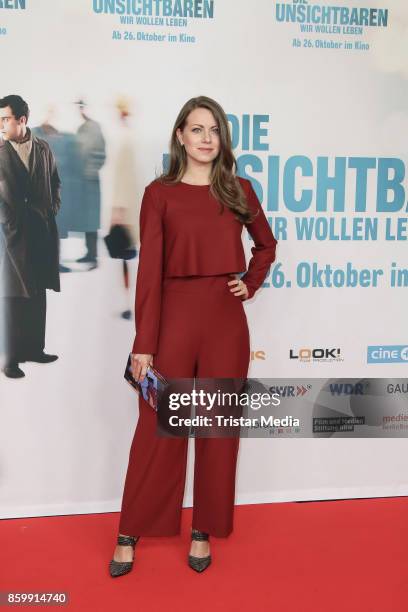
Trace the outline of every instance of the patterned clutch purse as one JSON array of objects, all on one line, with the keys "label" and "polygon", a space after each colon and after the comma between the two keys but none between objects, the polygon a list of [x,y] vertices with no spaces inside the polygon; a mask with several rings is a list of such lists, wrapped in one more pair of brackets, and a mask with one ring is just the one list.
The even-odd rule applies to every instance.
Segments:
[{"label": "patterned clutch purse", "polygon": [[135,380],[132,373],[131,360],[131,354],[129,354],[127,365],[125,370],[124,377],[127,381],[157,413],[158,407],[158,400],[159,394],[169,382],[152,366],[149,366],[144,380],[141,382]]}]

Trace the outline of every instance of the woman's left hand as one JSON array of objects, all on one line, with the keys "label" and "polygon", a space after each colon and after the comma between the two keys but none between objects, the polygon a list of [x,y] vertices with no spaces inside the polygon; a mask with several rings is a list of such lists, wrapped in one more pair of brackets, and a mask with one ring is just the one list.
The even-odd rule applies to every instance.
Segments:
[{"label": "woman's left hand", "polygon": [[115,206],[112,208],[110,226],[112,227],[115,225],[125,225],[125,209],[122,207],[119,207]]},{"label": "woman's left hand", "polygon": [[242,280],[236,278],[233,280],[226,283],[230,286],[230,290],[235,296],[239,297],[243,300],[244,300],[248,299],[249,293],[248,289],[246,285]]}]

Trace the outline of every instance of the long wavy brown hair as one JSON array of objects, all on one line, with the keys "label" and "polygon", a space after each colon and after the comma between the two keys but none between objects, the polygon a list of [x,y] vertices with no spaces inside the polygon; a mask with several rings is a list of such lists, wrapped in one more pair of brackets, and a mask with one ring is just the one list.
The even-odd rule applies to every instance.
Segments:
[{"label": "long wavy brown hair", "polygon": [[232,149],[231,137],[226,114],[220,105],[214,100],[205,96],[198,96],[187,101],[180,111],[174,125],[170,141],[170,160],[168,170],[159,176],[158,180],[163,183],[172,184],[180,182],[187,169],[187,155],[185,149],[180,143],[176,135],[177,129],[184,130],[189,114],[197,108],[205,108],[213,114],[219,130],[220,148],[218,156],[213,160],[210,178],[211,185],[210,192],[220,203],[222,213],[224,205],[232,210],[236,218],[243,223],[252,223],[255,214],[250,210],[244,191],[236,177],[237,164]]}]

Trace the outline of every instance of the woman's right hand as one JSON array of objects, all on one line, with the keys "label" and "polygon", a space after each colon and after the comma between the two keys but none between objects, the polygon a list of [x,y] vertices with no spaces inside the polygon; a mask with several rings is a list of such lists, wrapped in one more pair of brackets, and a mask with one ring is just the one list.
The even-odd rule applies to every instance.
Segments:
[{"label": "woman's right hand", "polygon": [[147,370],[150,365],[153,365],[153,354],[133,354],[132,352],[131,356],[132,374],[135,380],[139,382],[143,381],[146,375]]}]

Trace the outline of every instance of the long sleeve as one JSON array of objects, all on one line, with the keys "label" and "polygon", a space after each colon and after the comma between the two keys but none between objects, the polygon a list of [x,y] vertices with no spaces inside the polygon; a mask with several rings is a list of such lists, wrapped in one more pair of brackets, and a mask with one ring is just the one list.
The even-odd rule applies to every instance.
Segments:
[{"label": "long sleeve", "polygon": [[51,150],[49,150],[50,168],[50,175],[52,198],[52,202],[53,212],[55,216],[58,212],[61,205],[61,181],[58,172],[55,158]]},{"label": "long sleeve", "polygon": [[4,200],[2,198],[0,193],[0,224],[4,224],[9,223],[10,219],[10,210],[8,206]]},{"label": "long sleeve", "polygon": [[[12,210],[10,203],[10,199],[9,194],[7,187],[6,181],[0,166],[0,223],[5,224],[10,223],[15,216],[15,210]],[[3,159],[1,159],[0,164],[3,163]]]},{"label": "long sleeve", "polygon": [[275,258],[276,246],[277,242],[270,227],[258,198],[250,182],[247,196],[250,209],[255,212],[256,216],[252,223],[245,224],[247,229],[255,244],[251,249],[252,256],[249,262],[247,272],[242,276],[241,280],[246,283],[249,293],[248,299],[252,298],[254,294],[263,283]]},{"label": "long sleeve", "polygon": [[145,189],[140,212],[140,242],[139,263],[136,286],[135,314],[136,324],[136,336],[133,346],[132,352],[142,354],[155,354],[157,350],[161,305],[163,266],[163,232],[162,215],[154,194],[150,186]]},{"label": "long sleeve", "polygon": [[98,171],[102,168],[105,163],[106,159],[106,143],[102,132],[99,127],[99,132],[97,135],[96,140],[95,153],[94,151],[95,157],[95,167]]}]

